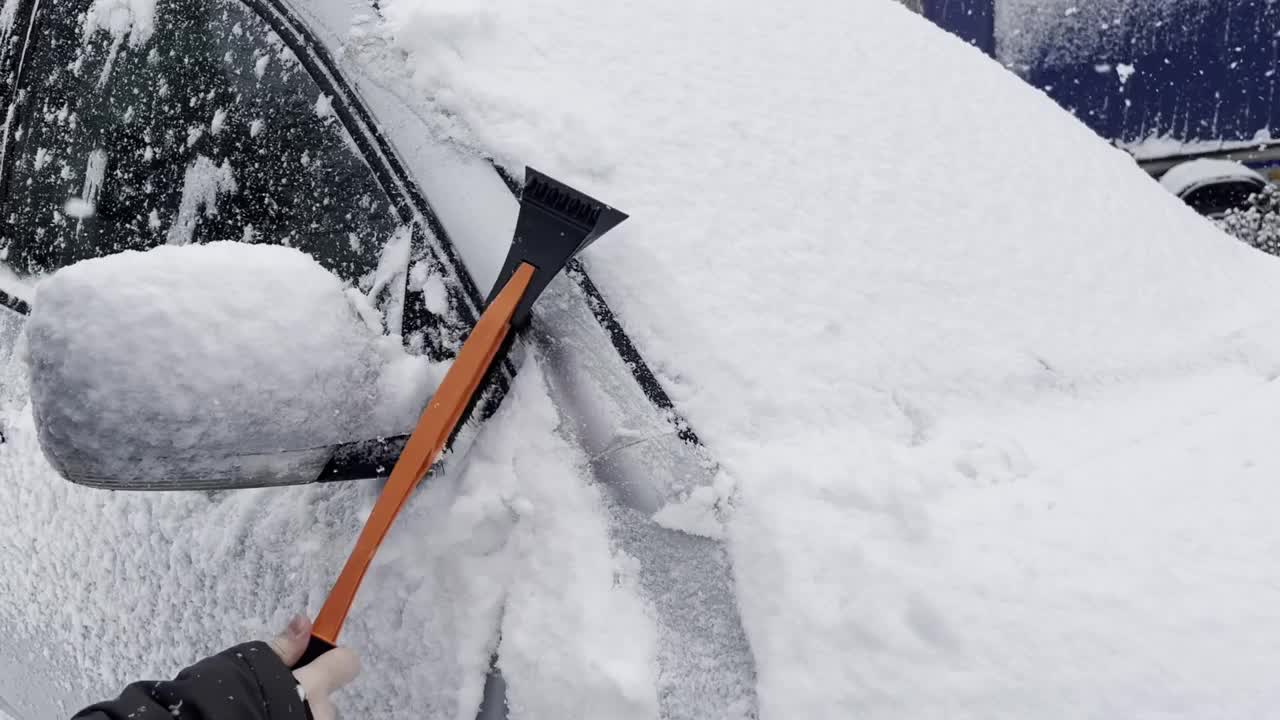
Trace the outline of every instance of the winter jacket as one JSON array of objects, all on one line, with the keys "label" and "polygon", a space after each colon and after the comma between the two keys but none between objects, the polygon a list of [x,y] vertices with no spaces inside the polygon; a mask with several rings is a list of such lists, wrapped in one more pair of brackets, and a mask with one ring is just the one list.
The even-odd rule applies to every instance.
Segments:
[{"label": "winter jacket", "polygon": [[73,720],[231,720],[307,720],[309,713],[301,697],[293,674],[266,643],[254,642],[237,646],[202,661],[184,670],[172,681],[143,681],[128,686],[116,700],[94,705],[75,715]]}]

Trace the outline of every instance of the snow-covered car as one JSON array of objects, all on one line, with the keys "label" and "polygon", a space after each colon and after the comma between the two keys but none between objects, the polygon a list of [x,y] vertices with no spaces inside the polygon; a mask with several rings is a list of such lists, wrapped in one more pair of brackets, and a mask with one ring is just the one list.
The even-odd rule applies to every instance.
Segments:
[{"label": "snow-covered car", "polygon": [[[976,51],[893,2],[767,4],[554,0],[90,0],[62,3],[13,0],[2,8],[6,117],[0,190],[5,301],[4,440],[0,452],[0,696],[20,719],[64,716],[140,677],[164,677],[201,655],[272,630],[299,608],[320,606],[395,456],[394,437],[371,438],[276,477],[299,485],[164,493],[100,489],[66,481],[45,458],[40,382],[53,337],[83,369],[107,357],[133,388],[143,374],[168,384],[240,338],[234,324],[202,325],[211,304],[248,326],[275,313],[260,294],[217,298],[211,281],[219,240],[292,245],[323,266],[413,362],[444,368],[497,276],[513,234],[525,166],[537,167],[631,215],[546,291],[504,377],[505,399],[406,506],[368,575],[341,639],[363,653],[365,675],[338,698],[347,717],[468,718],[479,712],[523,718],[1264,716],[1280,701],[1272,670],[1280,659],[1274,491],[1280,266],[1217,230],[1046,98]],[[67,306],[68,289],[114,290],[145,274],[102,275],[136,257],[202,259],[138,285],[146,322],[192,320],[173,345],[124,365],[103,326],[131,333],[100,306]],[[61,413],[147,427],[148,417],[125,417],[73,390]],[[230,357],[213,369],[250,387],[261,379]],[[191,427],[173,427],[175,445],[219,407],[188,405]],[[279,331],[294,336],[327,329],[321,318]],[[947,178],[921,194],[920,172]]]},{"label": "snow-covered car", "polygon": [[1161,185],[1198,212],[1212,218],[1220,218],[1232,209],[1243,208],[1251,197],[1267,186],[1267,180],[1261,174],[1240,162],[1218,159],[1202,158],[1178,164],[1163,173],[1160,178]]}]

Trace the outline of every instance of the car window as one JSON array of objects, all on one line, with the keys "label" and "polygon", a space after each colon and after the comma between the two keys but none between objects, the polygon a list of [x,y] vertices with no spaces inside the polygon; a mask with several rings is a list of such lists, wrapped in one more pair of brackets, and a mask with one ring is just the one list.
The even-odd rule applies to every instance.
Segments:
[{"label": "car window", "polygon": [[1214,183],[1193,190],[1183,196],[1184,202],[1203,215],[1218,216],[1233,208],[1244,207],[1251,196],[1261,190],[1261,184],[1242,181],[1231,181]]},{"label": "car window", "polygon": [[153,22],[122,22],[119,14],[97,18],[88,1],[46,3],[41,27],[32,35],[4,156],[4,177],[0,195],[0,257],[19,275],[42,274],[81,259],[163,244],[231,240],[287,244],[307,251],[333,272],[367,289],[373,285],[382,247],[403,228],[390,202],[333,115],[331,103],[267,24],[239,2],[224,0],[158,0]]}]

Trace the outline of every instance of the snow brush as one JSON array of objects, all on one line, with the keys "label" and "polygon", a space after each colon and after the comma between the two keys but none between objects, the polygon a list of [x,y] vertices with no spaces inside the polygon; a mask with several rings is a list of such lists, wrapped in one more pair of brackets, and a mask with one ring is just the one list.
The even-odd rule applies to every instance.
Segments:
[{"label": "snow brush", "polygon": [[315,620],[307,651],[295,667],[303,667],[337,646],[337,639],[368,568],[400,510],[469,416],[486,384],[485,379],[508,350],[514,333],[528,323],[533,304],[563,267],[596,239],[626,219],[627,215],[531,168],[526,168],[518,218],[511,247],[482,313],[410,435],[342,571]]}]

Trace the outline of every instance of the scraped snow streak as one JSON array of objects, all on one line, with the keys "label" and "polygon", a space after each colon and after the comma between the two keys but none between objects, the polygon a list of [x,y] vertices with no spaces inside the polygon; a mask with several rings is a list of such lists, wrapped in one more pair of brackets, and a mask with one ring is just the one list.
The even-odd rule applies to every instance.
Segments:
[{"label": "scraped snow streak", "polygon": [[197,225],[201,216],[217,216],[217,199],[224,194],[235,192],[237,188],[233,169],[225,159],[220,165],[204,155],[199,155],[186,170],[178,212],[167,234],[168,244],[179,245],[191,242]]},{"label": "scraped snow streak", "polygon": [[4,0],[3,4],[0,8],[0,44],[7,44],[12,32],[17,15],[17,11],[21,0]]},{"label": "scraped snow streak", "polygon": [[120,50],[126,39],[131,47],[137,48],[143,46],[154,33],[155,25],[156,0],[94,0],[84,17],[83,30],[84,41],[88,42],[97,32],[105,32],[111,36],[108,57],[104,64],[98,83],[103,86],[109,77]]},{"label": "scraped snow streak", "polygon": [[79,197],[68,199],[64,210],[69,216],[82,220],[95,214],[99,195],[104,181],[108,159],[106,152],[100,149],[95,149],[89,155],[87,160],[82,191]]},{"label": "scraped snow streak", "polygon": [[84,30],[86,37],[101,30],[120,40],[127,39],[132,46],[137,47],[144,45],[154,32],[156,4],[155,0],[94,0],[85,15]]},{"label": "scraped snow streak", "polygon": [[396,230],[384,245],[373,279],[372,286],[367,296],[370,302],[377,302],[379,296],[385,292],[387,296],[385,308],[385,328],[390,334],[399,335],[402,331],[406,281],[411,248],[412,230],[407,226],[402,226]]},{"label": "scraped snow streak", "polygon": [[[404,93],[406,135],[470,147],[518,172],[526,162],[614,203],[632,216],[585,256],[596,283],[721,466],[738,603],[756,661],[761,718],[886,718],[1267,717],[1280,705],[1280,568],[1276,567],[1280,396],[1280,265],[1218,232],[1046,98],[970,47],[892,2],[779,3],[551,0],[383,0],[385,38],[361,38],[368,82]],[[542,361],[533,354],[471,452],[465,469],[430,481],[404,512],[368,577],[342,639],[363,651],[367,673],[338,698],[348,717],[471,718],[498,635],[515,718],[653,717],[662,705],[657,626],[635,585],[635,563],[611,547],[601,499],[544,383]],[[9,409],[0,454],[0,566],[0,618],[0,694],[27,717],[60,717],[138,677],[163,675],[218,647],[268,632],[300,606],[318,607],[377,489],[371,484],[183,495],[101,494],[60,481],[41,458],[29,404]],[[467,212],[440,215],[456,238],[513,203],[445,167],[428,147],[401,145],[410,167],[441,168]],[[309,21],[349,18],[346,0],[307,4]],[[662,514],[670,524],[694,528],[696,498]],[[10,363],[4,383],[20,388],[25,368]],[[344,40],[350,19],[334,23],[326,37]],[[688,707],[695,718],[722,708]],[[393,362],[379,382],[400,377]]]}]

